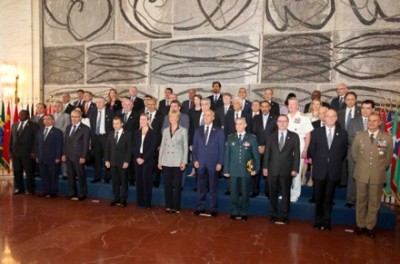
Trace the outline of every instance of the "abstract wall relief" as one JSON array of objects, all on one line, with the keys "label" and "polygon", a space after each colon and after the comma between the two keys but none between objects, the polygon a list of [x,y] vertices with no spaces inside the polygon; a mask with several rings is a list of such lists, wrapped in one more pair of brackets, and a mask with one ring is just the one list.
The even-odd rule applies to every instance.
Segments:
[{"label": "abstract wall relief", "polygon": [[118,39],[122,39],[131,40],[136,36],[131,34],[136,33],[142,37],[154,39],[163,38],[172,38],[172,8],[173,0],[119,0],[118,27]]},{"label": "abstract wall relief", "polygon": [[153,41],[151,60],[151,83],[158,83],[162,84],[169,83],[209,83],[210,81],[217,80],[233,83],[248,83],[257,81],[258,69],[259,50],[258,46],[259,41],[258,36],[238,36],[240,37],[212,38],[202,38],[186,39],[166,41]]},{"label": "abstract wall relief", "polygon": [[101,0],[97,1],[81,0],[66,0],[62,1],[52,0],[43,0],[45,40],[45,46],[51,44],[58,44],[73,43],[85,41],[100,40],[111,40],[113,37],[113,0]]},{"label": "abstract wall relief", "polygon": [[334,54],[335,62],[333,69],[340,74],[337,78],[350,78],[354,80],[359,80],[400,79],[400,31],[375,31],[363,32],[355,31],[353,32],[338,32],[337,41],[339,42],[334,45]]},{"label": "abstract wall relief", "polygon": [[330,82],[331,44],[331,33],[316,33],[314,34],[304,34],[282,35],[278,36],[274,35],[264,35],[262,66],[262,82],[266,83],[281,82],[287,83],[308,82]]},{"label": "abstract wall relief", "polygon": [[267,20],[266,29],[272,26],[274,30],[281,32],[287,31],[322,30],[332,18],[336,9],[335,4],[335,0],[321,0],[315,1],[311,0],[303,1],[294,1],[270,0],[266,0],[266,18]]},{"label": "abstract wall relief", "polygon": [[143,82],[147,75],[147,60],[146,43],[139,43],[134,45],[130,44],[100,44],[87,47],[87,84],[100,83],[105,83],[134,82],[138,83]]},{"label": "abstract wall relief", "polygon": [[174,35],[201,34],[214,34],[222,31],[239,33],[241,32],[252,33],[258,33],[262,32],[262,14],[263,0],[257,0],[227,1],[221,0],[217,1],[197,0],[176,0],[174,6]]},{"label": "abstract wall relief", "polygon": [[53,84],[84,84],[84,46],[69,46],[67,47],[52,47],[44,48],[43,68],[44,78],[44,85]]},{"label": "abstract wall relief", "polygon": [[384,21],[390,23],[400,23],[400,1],[375,0],[348,0],[350,6],[358,20],[363,24],[368,26],[372,25],[378,21]]}]

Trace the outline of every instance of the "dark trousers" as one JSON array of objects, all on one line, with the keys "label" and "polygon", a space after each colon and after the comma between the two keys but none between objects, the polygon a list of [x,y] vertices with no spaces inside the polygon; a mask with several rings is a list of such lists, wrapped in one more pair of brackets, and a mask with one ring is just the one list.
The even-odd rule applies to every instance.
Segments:
[{"label": "dark trousers", "polygon": [[[236,215],[247,216],[248,212],[249,204],[250,193],[249,195],[250,187],[250,181],[251,181],[250,177],[232,177],[231,175],[230,179],[231,201],[231,213],[232,215]],[[239,197],[239,193],[241,193],[241,197]]]},{"label": "dark trousers", "polygon": [[152,175],[154,163],[153,159],[149,160],[145,160],[145,162],[141,165],[137,164],[136,160],[134,161],[135,163],[136,181],[136,199],[137,205],[141,207],[149,208],[151,207],[152,193],[152,188],[153,184]]},{"label": "dark trousers", "polygon": [[35,183],[34,174],[35,166],[34,168],[35,160],[30,158],[31,157],[25,158],[20,158],[16,157],[15,159],[13,156],[12,163],[13,161],[14,179],[14,188],[17,190],[21,191],[25,191],[25,185],[23,179],[23,173],[25,170],[26,176],[26,182],[27,190],[32,193],[35,191]]},{"label": "dark trousers", "polygon": [[[292,183],[292,179],[291,175],[269,175],[268,178],[269,183],[270,201],[269,215],[276,218],[278,217],[288,219],[290,211],[290,191]],[[282,198],[281,209],[278,214],[278,205],[279,189],[282,193]]]},{"label": "dark trousers", "polygon": [[[154,162],[153,168],[154,176],[154,182],[153,182],[155,186],[158,186],[160,184],[161,180],[161,173],[162,171],[158,168],[157,164],[158,166],[157,162]],[[157,150],[155,151],[154,160],[157,161],[158,161],[159,154],[159,150]]]},{"label": "dark trousers", "polygon": [[126,201],[128,197],[128,169],[123,169],[122,166],[111,166],[112,183],[113,195],[115,201]]},{"label": "dark trousers", "polygon": [[183,173],[180,169],[180,167],[171,167],[163,166],[164,183],[164,187],[165,199],[166,208],[178,210],[180,210],[181,203],[181,199],[182,177]]},{"label": "dark trousers", "polygon": [[[263,177],[262,172],[262,170],[261,170],[254,176],[252,176],[252,193],[258,195],[260,192],[260,186],[261,178],[265,178],[264,179],[265,183],[264,195],[269,196],[268,178]],[[261,166],[262,168],[263,155],[260,155]]]},{"label": "dark trousers", "polygon": [[58,193],[59,175],[58,177],[60,166],[59,164],[54,163],[52,164],[41,164],[39,165],[40,175],[42,183],[42,188],[43,194],[54,195]]},{"label": "dark trousers", "polygon": [[209,187],[210,209],[211,212],[216,212],[217,208],[218,181],[219,176],[219,172],[215,171],[215,169],[210,170],[210,169],[205,167],[197,169],[197,209],[200,210],[205,210],[206,195],[207,191],[207,186]]},{"label": "dark trousers", "polygon": [[342,169],[341,176],[339,184],[342,187],[347,186],[349,174],[348,176],[348,162],[347,158],[343,161],[342,165]]},{"label": "dark trousers", "polygon": [[130,185],[135,185],[136,176],[134,175],[136,175],[135,168],[135,161],[132,159],[129,164],[129,170],[127,172],[128,181]]},{"label": "dark trousers", "polygon": [[315,224],[330,225],[331,219],[332,206],[335,192],[335,188],[337,184],[337,181],[332,181],[327,178],[323,180],[314,179],[315,193],[315,205],[316,211]]},{"label": "dark trousers", "polygon": [[[106,135],[96,135],[93,144],[93,150],[92,148],[94,160],[95,175],[94,179],[96,180],[100,180],[101,178],[102,172],[104,165],[104,158],[106,145],[107,137]],[[110,173],[108,169],[106,169],[106,171],[104,179],[105,181],[109,181],[110,179]]]},{"label": "dark trousers", "polygon": [[79,163],[79,157],[73,160],[68,159],[66,162],[67,166],[67,177],[69,189],[69,195],[77,196],[78,193],[77,188],[76,179],[78,176],[79,184],[79,197],[86,197],[87,193],[87,182],[85,169],[85,165]]}]

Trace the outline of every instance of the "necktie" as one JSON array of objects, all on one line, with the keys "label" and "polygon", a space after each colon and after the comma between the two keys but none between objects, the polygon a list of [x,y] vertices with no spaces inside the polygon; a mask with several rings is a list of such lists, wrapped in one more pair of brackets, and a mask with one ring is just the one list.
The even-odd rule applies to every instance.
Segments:
[{"label": "necktie", "polygon": [[114,139],[116,144],[118,143],[118,130],[115,134],[115,135]]},{"label": "necktie", "polygon": [[200,117],[200,125],[199,123],[200,126],[204,125],[203,114],[203,112]]},{"label": "necktie", "polygon": [[241,145],[242,141],[242,134],[239,134],[239,138],[238,138]]},{"label": "necktie", "polygon": [[281,151],[283,149],[284,145],[284,134],[282,131],[281,134],[279,141],[279,150]]},{"label": "necktie", "polygon": [[74,125],[71,131],[69,136],[71,137],[75,132],[76,128],[76,125]]},{"label": "necktie", "polygon": [[368,126],[367,127],[368,121],[368,119],[367,118],[363,118],[363,127],[364,131],[366,131]]},{"label": "necktie", "polygon": [[218,99],[217,95],[214,95],[214,103],[216,103]]},{"label": "necktie", "polygon": [[374,144],[374,136],[373,132],[370,136],[371,145],[372,144]]},{"label": "necktie", "polygon": [[235,120],[239,118],[238,112],[237,114],[236,112]]},{"label": "necktie", "polygon": [[23,127],[23,123],[22,121],[17,131],[17,136],[20,136],[22,133],[23,129],[24,125]]},{"label": "necktie", "polygon": [[85,116],[87,114],[89,107],[89,103],[86,103],[84,109]]},{"label": "necktie", "polygon": [[97,119],[96,130],[96,135],[100,135],[101,119],[101,117],[102,111],[98,111]]},{"label": "necktie", "polygon": [[333,138],[331,129],[329,129],[327,137],[328,145],[329,149],[330,149],[332,144]]},{"label": "necktie", "polygon": [[150,125],[152,122],[152,112],[151,114],[150,112],[149,117]]},{"label": "necktie", "polygon": [[352,118],[352,111],[351,109],[348,113],[346,123],[345,125],[347,131],[349,126],[349,125]]},{"label": "necktie", "polygon": [[207,145],[208,142],[207,142],[209,131],[209,126],[206,126],[206,128],[204,136],[205,145]]},{"label": "necktie", "polygon": [[124,122],[125,124],[128,118],[128,113],[124,113]]},{"label": "necktie", "polygon": [[323,121],[321,121],[321,127],[324,127],[325,125]]},{"label": "necktie", "polygon": [[43,139],[46,140],[48,131],[48,128],[45,128],[43,135]]},{"label": "necktie", "polygon": [[343,103],[343,97],[340,97],[339,100],[339,108],[341,108]]},{"label": "necktie", "polygon": [[265,130],[267,122],[268,118],[267,120],[267,116],[263,115],[263,130]]}]

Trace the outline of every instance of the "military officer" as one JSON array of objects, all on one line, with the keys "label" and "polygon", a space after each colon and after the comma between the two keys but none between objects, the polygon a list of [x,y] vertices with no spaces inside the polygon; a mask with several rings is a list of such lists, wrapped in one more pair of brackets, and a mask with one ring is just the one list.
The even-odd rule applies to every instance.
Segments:
[{"label": "military officer", "polygon": [[357,227],[354,231],[354,235],[360,235],[366,231],[368,238],[375,239],[375,234],[374,229],[376,222],[382,194],[383,185],[386,180],[386,170],[390,163],[393,152],[393,139],[387,134],[379,130],[381,123],[381,119],[379,115],[375,114],[371,114],[368,118],[367,130],[356,134],[351,147],[351,153],[355,163],[355,170],[353,176],[356,182],[356,219]]},{"label": "military officer", "polygon": [[[250,175],[253,176],[258,172],[260,165],[260,159],[258,149],[258,144],[255,136],[247,133],[245,131],[247,124],[245,118],[238,118],[235,122],[236,133],[230,134],[227,139],[225,146],[224,165],[224,176],[230,178],[231,186],[231,214],[230,218],[234,220],[239,220],[246,221],[249,205]],[[239,193],[241,193],[241,199],[239,202]]]}]

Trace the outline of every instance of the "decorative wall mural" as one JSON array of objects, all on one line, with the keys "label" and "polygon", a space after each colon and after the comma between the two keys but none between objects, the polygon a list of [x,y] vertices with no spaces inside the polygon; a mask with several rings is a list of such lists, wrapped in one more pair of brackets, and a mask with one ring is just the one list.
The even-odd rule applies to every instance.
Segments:
[{"label": "decorative wall mural", "polygon": [[188,34],[217,33],[222,31],[237,32],[262,32],[262,8],[263,4],[262,0],[223,1],[189,0],[175,0],[174,11],[175,17],[174,26],[175,34],[181,35]]},{"label": "decorative wall mural", "polygon": [[113,33],[112,29],[113,7],[113,0],[86,1],[82,0],[77,1],[73,0],[58,1],[56,0],[43,0],[45,32],[46,31],[45,44],[56,43],[64,44],[66,42],[77,42],[97,40],[111,39]]},{"label": "decorative wall mural", "polygon": [[376,21],[380,20],[391,23],[400,23],[400,1],[375,0],[348,0],[349,4],[355,15],[361,23],[368,26],[373,25]]},{"label": "decorative wall mural", "polygon": [[134,45],[124,44],[100,44],[87,47],[87,83],[95,83],[114,82],[118,83],[123,82],[142,82],[147,76],[147,62],[146,43],[139,43]]},{"label": "decorative wall mural", "polygon": [[259,38],[253,39],[248,36],[239,36],[241,37],[221,38],[200,38],[166,41],[153,41],[151,64],[151,83],[200,83],[209,82],[213,80],[219,80],[223,81],[228,80],[232,83],[238,83],[255,82],[257,78],[258,68],[259,49],[257,46]]},{"label": "decorative wall mural", "polygon": [[330,82],[331,44],[331,35],[328,33],[316,33],[314,34],[298,34],[277,36],[275,35],[264,35],[262,77],[262,81],[267,83],[272,82]]},{"label": "decorative wall mural", "polygon": [[384,78],[389,79],[400,79],[400,31],[384,31],[362,32],[356,32],[339,32],[336,38],[338,42],[335,46],[335,56],[336,62],[333,69],[341,75],[354,79],[361,80],[380,79]]},{"label": "decorative wall mural", "polygon": [[44,48],[44,57],[43,61],[44,69],[43,68],[44,76],[44,84],[84,84],[84,46],[70,46],[68,47],[52,47]]},{"label": "decorative wall mural", "polygon": [[274,0],[266,0],[266,16],[267,20],[275,30],[282,32],[287,31],[297,31],[306,29],[317,30],[324,28],[334,15],[335,11],[335,0],[322,0],[316,1],[310,0],[302,1],[288,0],[290,1]]},{"label": "decorative wall mural", "polygon": [[163,0],[159,1],[155,0],[119,0],[119,11],[125,23],[129,26],[130,30],[122,27],[121,29],[128,32],[122,32],[122,34],[129,34],[129,32],[135,31],[148,38],[168,38],[172,37],[171,31],[172,15],[172,7],[173,1],[169,0]]}]

